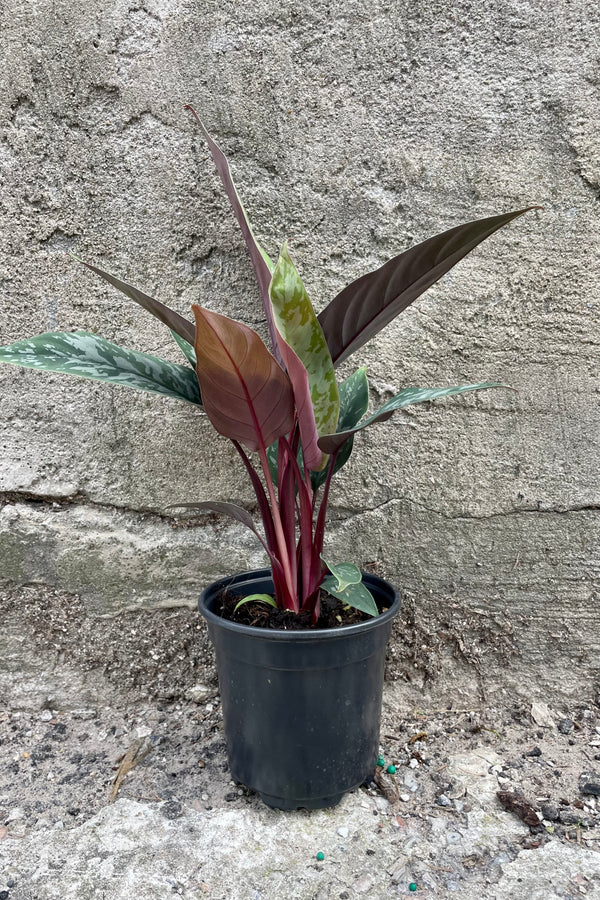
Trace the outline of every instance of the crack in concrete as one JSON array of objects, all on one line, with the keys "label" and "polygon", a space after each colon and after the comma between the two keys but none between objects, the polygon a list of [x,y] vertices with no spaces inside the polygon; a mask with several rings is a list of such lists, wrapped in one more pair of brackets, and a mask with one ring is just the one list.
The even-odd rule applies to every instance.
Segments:
[{"label": "crack in concrete", "polygon": [[[57,496],[21,491],[0,491],[0,508],[6,504],[19,503],[57,507],[84,506],[95,509],[126,513],[146,517],[150,517],[172,524],[185,520],[187,527],[198,527],[223,521],[223,517],[207,512],[198,517],[191,513],[171,514],[162,513],[151,507],[134,507],[93,501],[82,492],[66,496]],[[600,512],[600,504],[580,504],[567,507],[523,507],[510,510],[502,510],[486,513],[464,513],[452,514],[430,506],[406,495],[387,499],[373,506],[355,510],[339,506],[332,507],[332,511],[343,517],[340,524],[344,525],[352,519],[378,512],[388,506],[406,503],[450,521],[476,521],[520,515],[563,515],[582,512]],[[244,507],[252,514],[257,514],[257,510],[250,507]]]},{"label": "crack in concrete", "polygon": [[356,517],[376,512],[390,505],[404,502],[450,521],[460,521],[485,520],[524,514],[528,515],[533,514],[542,515],[546,514],[559,515],[582,512],[600,512],[600,504],[581,504],[563,508],[557,507],[523,507],[510,510],[500,510],[488,513],[482,513],[478,514],[470,513],[451,514],[439,509],[428,506],[424,503],[408,496],[402,496],[388,499],[372,507],[368,507],[358,511],[354,511],[337,507],[336,512],[347,513],[346,518],[343,519],[343,524]]},{"label": "crack in concrete", "polygon": [[[228,521],[222,516],[208,512],[196,513],[183,511],[179,514],[170,514],[162,513],[152,508],[141,507],[137,508],[116,504],[104,503],[92,500],[82,491],[66,496],[57,496],[21,491],[0,491],[0,509],[7,504],[19,503],[57,508],[62,507],[84,506],[94,509],[125,513],[148,518],[153,518],[172,525],[181,524],[184,520],[186,528],[202,527]],[[257,511],[249,507],[248,511],[252,514]]]}]

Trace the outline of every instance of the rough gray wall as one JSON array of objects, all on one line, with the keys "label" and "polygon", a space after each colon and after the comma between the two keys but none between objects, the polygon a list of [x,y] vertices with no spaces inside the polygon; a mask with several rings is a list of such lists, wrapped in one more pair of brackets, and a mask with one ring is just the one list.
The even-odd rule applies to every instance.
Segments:
[{"label": "rough gray wall", "polygon": [[[131,281],[185,313],[193,300],[258,324],[261,312],[248,260],[205,147],[182,103],[193,103],[228,154],[256,231],[272,253],[286,237],[318,309],[345,284],[411,244],[457,223],[533,203],[545,205],[489,240],[352,360],[367,366],[375,404],[404,384],[439,385],[486,379],[504,380],[519,391],[470,396],[403,413],[359,437],[353,459],[334,490],[329,557],[379,562],[387,576],[415,597],[417,633],[436,634],[454,614],[451,631],[466,658],[463,623],[476,622],[470,641],[485,671],[507,689],[528,691],[531,678],[559,692],[586,689],[599,674],[598,539],[600,407],[598,294],[600,153],[598,133],[600,14],[587,0],[498,0],[483,4],[447,0],[319,3],[90,0],[5,1],[0,14],[0,174],[0,344],[46,330],[91,329],[118,343],[179,359],[165,328],[70,260],[70,250]],[[3,366],[0,370],[0,580],[42,582],[81,594],[92,613],[106,613],[133,606],[192,603],[206,578],[262,563],[252,541],[235,527],[214,522],[178,529],[164,510],[174,500],[217,498],[253,502],[230,447],[192,407],[133,391]],[[503,620],[512,628],[510,668],[492,638]]]}]

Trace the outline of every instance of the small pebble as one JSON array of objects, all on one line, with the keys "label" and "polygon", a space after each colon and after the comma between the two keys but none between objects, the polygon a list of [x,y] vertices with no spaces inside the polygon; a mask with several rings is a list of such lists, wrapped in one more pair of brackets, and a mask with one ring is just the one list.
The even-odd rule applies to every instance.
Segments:
[{"label": "small pebble", "polygon": [[183,808],[182,804],[172,799],[164,804],[161,809],[161,814],[166,818],[172,820],[179,818],[183,815]]},{"label": "small pebble", "polygon": [[387,768],[387,772],[390,774],[395,774],[396,772],[396,768],[394,765],[390,764]]},{"label": "small pebble", "polygon": [[568,718],[562,718],[558,723],[557,727],[559,732],[566,735],[570,734],[574,727],[574,722]]},{"label": "small pebble", "polygon": [[91,708],[81,708],[72,711],[72,717],[79,720],[86,721],[96,718],[98,715],[97,709]]},{"label": "small pebble", "polygon": [[186,699],[188,699],[199,704],[200,703],[207,700],[210,696],[214,695],[215,691],[211,686],[201,683],[199,683],[189,688],[186,692]]},{"label": "small pebble", "polygon": [[316,859],[319,861],[323,861],[325,856],[323,852],[321,851],[319,851],[316,855]]},{"label": "small pebble", "polygon": [[347,826],[340,826],[337,830],[337,834],[343,838],[347,838],[349,834],[349,830]]},{"label": "small pebble", "polygon": [[412,881],[409,885],[409,891],[414,892],[418,891],[417,890],[417,884],[413,882]]},{"label": "small pebble", "polygon": [[17,821],[25,818],[25,813],[23,809],[19,807],[14,807],[8,815],[5,820],[7,823]]},{"label": "small pebble", "polygon": [[355,891],[359,893],[364,893],[368,894],[371,890],[375,883],[375,878],[371,873],[366,873],[355,881],[353,886]]},{"label": "small pebble", "polygon": [[382,767],[385,765],[385,760],[383,756],[379,756],[377,760],[377,766]]},{"label": "small pebble", "polygon": [[552,822],[557,820],[559,814],[558,805],[551,803],[543,803],[541,806],[541,810],[542,814],[546,820],[550,820]]},{"label": "small pebble", "polygon": [[578,784],[580,793],[588,795],[600,796],[600,775],[596,772],[585,772],[580,775]]},{"label": "small pebble", "polygon": [[589,827],[589,821],[579,814],[566,810],[560,812],[558,818],[561,824],[568,825],[580,825],[584,827]]}]

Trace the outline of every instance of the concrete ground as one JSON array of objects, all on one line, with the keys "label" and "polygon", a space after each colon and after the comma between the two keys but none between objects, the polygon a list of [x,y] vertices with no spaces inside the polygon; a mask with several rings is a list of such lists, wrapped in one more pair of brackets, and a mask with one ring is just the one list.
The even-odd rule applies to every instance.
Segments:
[{"label": "concrete ground", "polygon": [[[0,677],[0,895],[3,900],[147,900],[174,896],[231,900],[295,900],[455,896],[492,899],[600,897],[600,705],[591,697],[569,705],[470,699],[453,687],[443,703],[432,687],[403,679],[386,681],[381,736],[385,769],[330,811],[284,813],[267,809],[251,792],[233,783],[229,775],[213,659],[203,626],[191,610],[161,610],[84,623],[77,619],[75,599],[71,616],[62,615],[65,598],[34,587],[0,593],[4,624]],[[522,801],[505,805],[499,801],[498,790]],[[398,675],[390,658],[389,676]]]}]

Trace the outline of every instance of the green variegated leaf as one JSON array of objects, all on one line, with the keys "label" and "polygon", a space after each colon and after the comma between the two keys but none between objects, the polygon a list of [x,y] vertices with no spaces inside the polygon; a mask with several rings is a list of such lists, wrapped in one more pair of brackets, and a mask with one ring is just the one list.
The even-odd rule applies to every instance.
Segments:
[{"label": "green variegated leaf", "polygon": [[358,423],[367,410],[369,401],[369,387],[365,367],[361,367],[342,382],[339,387],[340,401],[340,411],[337,430],[342,431],[354,426]]},{"label": "green variegated leaf", "polygon": [[405,388],[385,403],[372,415],[352,428],[319,438],[319,445],[326,453],[332,453],[355,433],[376,422],[388,420],[395,410],[411,405],[465,392],[500,387],[511,389],[506,385],[499,383],[479,383],[479,384],[440,388]]},{"label": "green variegated leaf", "polygon": [[161,394],[196,404],[201,404],[200,394],[196,375],[189,367],[168,362],[148,354],[122,348],[94,334],[80,331],[71,333],[44,333],[0,348],[0,361],[25,367],[68,374]]},{"label": "green variegated leaf", "polygon": [[[340,409],[337,431],[345,431],[355,427],[368,409],[369,395],[369,389],[365,368],[361,367],[339,385]],[[334,467],[334,474],[346,464],[352,452],[354,441],[352,435],[343,445],[337,455]],[[311,480],[314,491],[323,484],[327,476],[327,469],[316,472],[311,472]],[[275,464],[278,457],[275,449]]]},{"label": "green variegated leaf", "polygon": [[309,387],[318,436],[333,432],[337,426],[340,400],[330,353],[322,331],[307,293],[284,244],[270,284],[270,296],[273,307],[275,322],[278,331],[286,342],[295,352],[308,372]]},{"label": "green variegated leaf", "polygon": [[362,575],[360,570],[356,565],[349,563],[340,563],[336,565],[331,564],[323,559],[332,576],[337,580],[336,591],[343,592],[348,585],[361,583],[362,579]]},{"label": "green variegated leaf", "polygon": [[379,616],[379,611],[371,593],[362,582],[349,584],[342,590],[337,590],[337,579],[331,575],[323,581],[321,588],[330,594],[339,599],[348,605],[372,616]]},{"label": "green variegated leaf", "polygon": [[277,482],[277,474],[278,452],[278,441],[274,441],[268,448],[266,454],[271,477],[276,484]]},{"label": "green variegated leaf", "polygon": [[189,363],[195,371],[196,364],[197,364],[195,351],[192,345],[191,345],[184,339],[171,329],[171,334],[173,338]]},{"label": "green variegated leaf", "polygon": [[254,601],[265,603],[277,609],[277,604],[275,600],[272,596],[266,594],[256,593],[243,598],[236,605],[233,612],[235,613],[241,606]]}]

